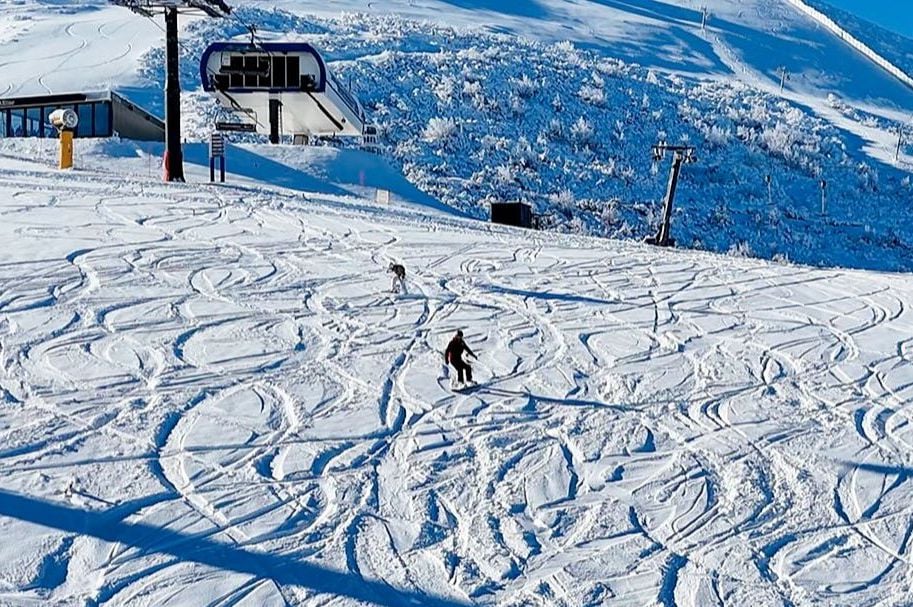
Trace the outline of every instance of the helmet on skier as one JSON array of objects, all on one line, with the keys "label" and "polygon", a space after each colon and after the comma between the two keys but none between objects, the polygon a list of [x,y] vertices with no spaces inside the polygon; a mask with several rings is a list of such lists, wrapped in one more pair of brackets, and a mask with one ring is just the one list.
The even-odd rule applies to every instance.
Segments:
[{"label": "helmet on skier", "polygon": [[460,338],[463,338],[463,331],[460,329],[459,328],[456,332],[456,336]]}]

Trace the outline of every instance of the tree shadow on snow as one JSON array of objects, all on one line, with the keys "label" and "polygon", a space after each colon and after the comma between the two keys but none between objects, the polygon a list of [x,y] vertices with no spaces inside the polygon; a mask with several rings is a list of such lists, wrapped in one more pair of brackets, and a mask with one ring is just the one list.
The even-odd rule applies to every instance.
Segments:
[{"label": "tree shadow on snow", "polygon": [[366,580],[356,575],[301,561],[294,556],[257,552],[197,535],[187,535],[149,524],[125,522],[123,518],[130,514],[130,509],[118,505],[107,511],[87,511],[6,491],[0,489],[0,515],[69,533],[91,536],[103,540],[123,544],[147,553],[168,554],[182,561],[193,562],[218,569],[272,580],[277,584],[303,586],[318,592],[345,597],[372,604],[391,607],[411,604],[441,607],[462,607],[469,604],[458,600],[441,598],[414,590],[399,590],[381,581]]}]

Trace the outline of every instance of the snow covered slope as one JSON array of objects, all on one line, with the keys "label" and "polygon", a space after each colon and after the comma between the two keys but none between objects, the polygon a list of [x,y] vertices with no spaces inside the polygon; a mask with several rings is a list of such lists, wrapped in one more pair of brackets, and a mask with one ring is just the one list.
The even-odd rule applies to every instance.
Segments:
[{"label": "snow covered slope", "polygon": [[138,19],[130,12],[103,2],[80,2],[17,0],[0,0],[0,96],[14,96],[94,90],[127,86],[137,83],[137,67],[140,57],[160,41],[162,27],[146,19]]},{"label": "snow covered slope", "polygon": [[[207,137],[217,112],[212,99],[200,93],[196,66],[202,49],[213,40],[248,36],[246,25],[256,25],[262,37],[299,38],[317,43],[367,104],[386,137],[389,157],[413,185],[445,204],[479,217],[487,215],[487,200],[524,199],[533,204],[546,226],[559,231],[639,239],[655,231],[668,167],[651,165],[649,149],[659,138],[696,145],[701,162],[686,169],[680,188],[674,231],[682,246],[820,264],[893,270],[913,269],[913,209],[903,203],[913,192],[909,170],[913,140],[902,146],[900,166],[893,166],[897,129],[913,107],[913,93],[784,2],[713,0],[708,2],[606,1],[393,0],[385,3],[358,1],[265,0],[240,4],[230,20],[185,22],[183,64],[187,136],[198,141]],[[37,0],[0,0],[4,87],[17,93],[72,90],[116,81],[135,101],[161,112],[162,68],[161,30],[151,22],[97,0],[78,4]],[[792,75],[781,95],[777,68],[787,67]],[[826,216],[822,216],[821,179],[827,181]],[[702,30],[700,7],[707,5],[711,16]],[[131,69],[130,62],[145,48],[150,48]]]},{"label": "snow covered slope", "polygon": [[[905,277],[856,271],[821,270],[609,241],[496,228],[404,202],[389,208],[341,193],[305,193],[247,180],[227,186],[166,185],[142,173],[147,159],[126,145],[78,143],[80,170],[62,174],[32,160],[37,151],[10,144],[0,150],[0,529],[0,604],[7,605],[465,605],[904,605],[909,598],[911,508],[912,288]],[[441,366],[441,347],[459,326],[479,355],[480,388],[455,395]],[[398,259],[407,266],[409,294],[392,297],[385,267]],[[191,164],[188,175],[199,181],[205,167]]]}]

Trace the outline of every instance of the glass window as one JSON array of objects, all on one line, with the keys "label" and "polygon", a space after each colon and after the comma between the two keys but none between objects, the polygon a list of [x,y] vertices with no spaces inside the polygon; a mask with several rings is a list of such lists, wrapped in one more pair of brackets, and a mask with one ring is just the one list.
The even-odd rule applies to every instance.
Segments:
[{"label": "glass window", "polygon": [[58,135],[57,130],[50,122],[50,115],[58,108],[55,106],[46,106],[42,108],[43,112],[43,119],[42,121],[43,125],[44,137],[51,138],[56,138]]},{"label": "glass window", "polygon": [[273,56],[272,59],[271,73],[272,77],[272,88],[285,88],[286,84],[286,62],[284,56]]},{"label": "glass window", "polygon": [[20,109],[18,110],[11,110],[11,120],[10,127],[12,136],[17,137],[21,137],[25,136],[25,111]]},{"label": "glass window", "polygon": [[30,137],[39,137],[43,134],[42,113],[40,106],[26,109],[26,135]]},{"label": "glass window", "polygon": [[245,88],[257,88],[259,80],[258,75],[258,58],[255,56],[246,56],[244,59],[244,69],[245,73],[244,80],[244,84]]},{"label": "glass window", "polygon": [[5,110],[0,110],[0,137],[9,137],[7,122],[8,123],[9,118],[9,112]]},{"label": "glass window", "polygon": [[286,75],[287,87],[294,89],[298,89],[300,80],[300,60],[298,56],[287,56],[286,67]]},{"label": "glass window", "polygon": [[93,124],[93,112],[91,103],[83,103],[77,105],[78,122],[76,135],[80,137],[90,137],[94,135]]},{"label": "glass window", "polygon": [[95,103],[94,111],[95,127],[95,132],[96,136],[107,137],[111,135],[111,126],[110,115],[111,107],[110,103],[105,102]]}]

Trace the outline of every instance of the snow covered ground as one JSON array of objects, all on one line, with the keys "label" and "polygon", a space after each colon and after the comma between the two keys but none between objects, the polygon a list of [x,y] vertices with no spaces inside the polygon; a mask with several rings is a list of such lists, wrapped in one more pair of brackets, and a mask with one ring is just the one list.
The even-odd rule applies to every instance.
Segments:
[{"label": "snow covered ground", "polygon": [[[233,148],[237,176],[226,186],[161,184],[143,152],[124,144],[78,142],[79,170],[62,174],[36,161],[38,143],[9,143],[0,148],[0,530],[0,605],[465,605],[905,605],[913,588],[910,563],[913,369],[913,290],[905,276],[801,267],[611,241],[492,227],[401,199],[385,207],[351,195],[346,174],[301,174],[284,189],[251,179],[271,160]],[[479,389],[452,394],[440,358],[446,339],[460,326],[478,355]],[[409,294],[392,297],[385,267],[397,259],[407,266]],[[203,182],[204,166],[188,165],[188,177]]]},{"label": "snow covered ground", "polygon": [[103,2],[87,3],[58,1],[0,0],[0,97],[73,92],[122,87],[136,84],[138,60],[154,46],[162,35],[161,27],[146,19],[138,18],[127,10]]},{"label": "snow covered ground", "polygon": [[[898,127],[907,122],[913,103],[911,92],[784,2],[714,0],[705,2],[607,1],[392,0],[384,3],[359,1],[262,0],[238,5],[233,17],[222,21],[184,20],[182,65],[186,137],[199,142],[208,137],[216,110],[213,100],[199,90],[198,61],[202,49],[214,40],[248,36],[247,24],[257,26],[260,36],[312,40],[325,51],[335,73],[354,88],[382,130],[394,167],[425,194],[480,218],[487,215],[487,201],[520,199],[530,202],[551,230],[640,240],[656,230],[668,167],[651,165],[649,147],[660,139],[696,145],[700,162],[687,168],[680,184],[674,231],[681,246],[820,265],[889,270],[913,270],[913,210],[902,202],[912,195],[913,138],[900,147],[900,162],[893,164]],[[50,0],[0,0],[0,89],[17,94],[71,91],[113,84],[140,105],[162,112],[163,60],[161,26],[97,0],[77,4]],[[783,65],[792,75],[781,93],[777,69]],[[826,214],[822,214],[821,179],[827,181]],[[701,6],[709,8],[707,26],[701,29]],[[887,40],[903,54],[904,38]]]}]

